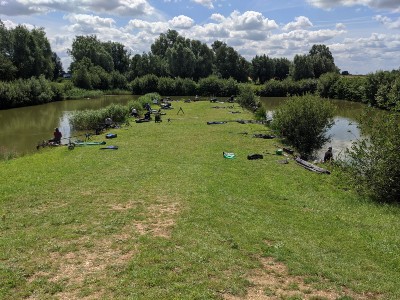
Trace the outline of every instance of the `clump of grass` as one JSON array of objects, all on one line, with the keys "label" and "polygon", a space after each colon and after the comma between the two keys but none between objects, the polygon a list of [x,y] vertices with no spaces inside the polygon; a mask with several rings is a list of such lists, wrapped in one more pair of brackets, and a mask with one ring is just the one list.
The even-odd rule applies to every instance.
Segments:
[{"label": "clump of grass", "polygon": [[74,88],[68,89],[65,91],[65,99],[70,100],[86,98],[99,98],[103,96],[104,94],[102,91],[98,90],[87,90],[79,88]]},{"label": "clump of grass", "polygon": [[5,160],[10,160],[18,157],[19,156],[17,152],[13,150],[8,149],[4,147],[0,147],[0,160],[7,161]]},{"label": "clump of grass", "polygon": [[115,122],[125,122],[129,113],[128,107],[123,105],[117,104],[112,104],[102,109],[96,110],[88,110],[75,112],[72,116],[70,120],[71,125],[77,130],[96,130],[102,123],[103,125],[106,118],[111,118]]},{"label": "clump of grass", "polygon": [[160,94],[156,93],[148,93],[144,95],[139,97],[138,99],[131,101],[128,103],[128,107],[130,111],[134,108],[136,109],[139,115],[142,115],[144,111],[144,107],[146,103],[152,104],[153,99],[161,100],[161,98]]}]

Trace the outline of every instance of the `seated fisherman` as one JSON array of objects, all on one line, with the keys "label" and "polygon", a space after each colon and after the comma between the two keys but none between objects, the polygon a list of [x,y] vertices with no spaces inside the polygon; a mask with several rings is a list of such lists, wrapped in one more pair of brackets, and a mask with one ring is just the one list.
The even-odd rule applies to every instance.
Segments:
[{"label": "seated fisherman", "polygon": [[325,152],[324,158],[324,162],[327,162],[332,160],[333,158],[332,147],[330,147],[329,146],[328,151]]},{"label": "seated fisherman", "polygon": [[131,116],[136,117],[138,117],[138,114],[136,108],[132,108],[131,112]]},{"label": "seated fisherman", "polygon": [[53,133],[53,139],[52,139],[48,141],[56,144],[60,144],[61,142],[62,134],[59,130],[59,128],[55,128],[55,131]]},{"label": "seated fisherman", "polygon": [[108,118],[105,119],[105,123],[104,123],[106,128],[110,128],[113,124],[113,123],[112,119],[108,117]]}]

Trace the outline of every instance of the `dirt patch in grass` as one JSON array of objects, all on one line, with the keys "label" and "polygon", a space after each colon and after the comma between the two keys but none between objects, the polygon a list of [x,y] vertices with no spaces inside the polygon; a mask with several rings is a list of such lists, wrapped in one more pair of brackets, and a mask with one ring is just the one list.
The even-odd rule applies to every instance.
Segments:
[{"label": "dirt patch in grass", "polygon": [[361,295],[353,292],[346,288],[342,288],[339,290],[321,290],[316,288],[311,284],[307,284],[305,278],[301,276],[296,276],[290,275],[286,266],[282,263],[275,261],[273,258],[270,257],[261,259],[262,268],[255,270],[249,275],[248,279],[252,286],[249,288],[245,297],[240,297],[226,294],[222,296],[226,300],[240,300],[244,299],[248,300],[281,299],[303,299],[334,300],[344,296],[352,297],[350,299],[361,300],[378,299],[383,298],[378,295],[371,293]]},{"label": "dirt patch in grass", "polygon": [[176,218],[180,210],[180,205],[175,202],[163,202],[159,203],[153,204],[147,208],[146,217],[141,221],[137,221],[133,224],[139,234],[148,234],[159,237],[169,238],[171,234],[172,229],[175,224]]},{"label": "dirt patch in grass", "polygon": [[[74,241],[77,250],[68,252],[56,252],[50,253],[47,259],[47,263],[53,266],[52,269],[57,270],[52,273],[39,272],[33,275],[28,281],[31,282],[44,278],[50,282],[57,283],[63,286],[63,291],[55,295],[59,299],[98,299],[107,295],[104,285],[102,286],[101,282],[106,282],[109,269],[117,270],[125,267],[135,254],[136,251],[129,247],[124,247],[123,241],[127,242],[131,238],[124,233],[97,240],[86,237]],[[42,297],[33,295],[28,299],[39,299]]]}]

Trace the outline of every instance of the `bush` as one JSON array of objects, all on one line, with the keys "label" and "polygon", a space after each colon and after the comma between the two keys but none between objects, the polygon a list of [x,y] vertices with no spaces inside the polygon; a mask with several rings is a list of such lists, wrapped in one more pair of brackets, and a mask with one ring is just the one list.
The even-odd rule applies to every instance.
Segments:
[{"label": "bush", "polygon": [[71,125],[77,130],[95,130],[100,126],[98,125],[104,124],[105,119],[109,117],[115,122],[123,122],[127,119],[129,112],[128,107],[122,105],[112,104],[100,110],[88,110],[75,112],[72,116],[70,120]]},{"label": "bush", "polygon": [[290,98],[274,112],[271,125],[274,129],[279,130],[288,143],[297,149],[303,158],[307,159],[314,151],[319,149],[331,139],[325,134],[333,124],[334,108],[330,103],[316,96],[308,94],[304,96],[295,96]]},{"label": "bush", "polygon": [[366,127],[370,128],[368,131],[368,137],[355,142],[347,152],[349,159],[344,163],[351,175],[350,177],[358,190],[370,196],[374,199],[383,202],[400,202],[400,158],[399,154],[400,144],[400,114],[397,112],[391,112],[387,114],[373,118],[367,113],[364,116],[360,122],[361,128]]},{"label": "bush", "polygon": [[222,86],[222,82],[217,76],[213,75],[206,78],[204,78],[200,79],[198,83],[199,85],[199,94],[205,96],[221,96]]},{"label": "bush", "polygon": [[221,79],[214,75],[204,78],[200,79],[198,83],[198,94],[205,96],[224,96],[228,97],[232,95],[236,95],[239,91],[239,85],[237,81],[231,78],[227,79]]},{"label": "bush", "polygon": [[280,81],[273,79],[266,82],[263,89],[260,94],[261,96],[270,97],[285,97],[289,95],[291,96],[296,95],[300,96],[309,93],[314,93],[317,89],[317,80],[313,79],[306,79],[298,81],[295,81],[291,79],[287,78],[286,80]]},{"label": "bush", "polygon": [[239,89],[239,93],[237,101],[241,106],[253,111],[254,111],[258,108],[260,103],[259,98],[260,97],[256,96],[251,86],[247,84],[242,84]]}]

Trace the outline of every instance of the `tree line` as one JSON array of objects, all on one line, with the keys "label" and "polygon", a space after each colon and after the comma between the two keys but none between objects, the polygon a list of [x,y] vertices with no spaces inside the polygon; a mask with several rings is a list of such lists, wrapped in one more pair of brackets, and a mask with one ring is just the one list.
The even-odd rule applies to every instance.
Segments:
[{"label": "tree line", "polygon": [[[179,35],[176,30],[168,30],[157,38],[146,53],[132,55],[122,43],[110,41],[102,42],[95,35],[83,36],[76,36],[68,52],[72,59],[69,70],[73,87],[88,90],[129,90],[134,94],[143,94],[149,92],[157,92],[167,95],[187,95],[194,94],[222,96],[228,96],[238,90],[238,84],[252,83],[258,96],[275,96],[298,95],[317,92],[323,97],[360,101],[383,108],[394,106],[399,100],[399,71],[379,71],[365,77],[341,76],[328,46],[322,45],[313,45],[308,53],[295,55],[292,61],[285,58],[272,58],[265,55],[257,55],[249,62],[233,48],[218,40],[210,46],[197,40],[191,40]],[[57,92],[50,93],[43,80],[56,81],[63,73],[63,68],[59,58],[52,50],[43,28],[27,29],[24,25],[19,25],[13,29],[7,29],[0,19],[0,108],[8,108],[42,103],[66,98],[59,95],[59,86],[51,88]],[[21,84],[20,80],[27,80],[27,85],[32,87],[32,91],[18,89]],[[30,102],[29,93],[40,95]],[[69,84],[61,93],[72,90]],[[42,78],[39,85],[37,79]]]},{"label": "tree line", "polygon": [[7,29],[0,19],[0,81],[11,81],[17,79],[25,79],[33,77],[38,77],[42,75],[47,79],[51,80],[60,76],[62,72],[62,65],[60,60],[56,53],[52,51],[51,47],[43,28],[35,28],[29,31],[24,25],[19,25],[12,29]]}]

